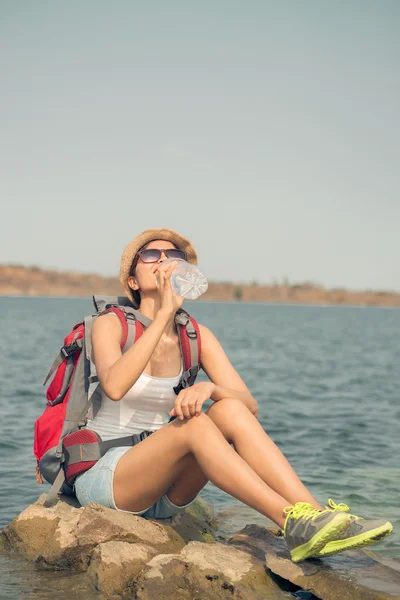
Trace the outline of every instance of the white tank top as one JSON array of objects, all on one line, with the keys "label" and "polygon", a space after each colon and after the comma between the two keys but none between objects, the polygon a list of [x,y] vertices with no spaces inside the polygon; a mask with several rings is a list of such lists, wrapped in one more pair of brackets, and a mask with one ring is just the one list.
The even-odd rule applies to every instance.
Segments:
[{"label": "white tank top", "polygon": [[88,420],[87,428],[96,431],[104,441],[137,433],[147,430],[155,431],[167,424],[171,417],[169,413],[173,409],[176,395],[172,388],[178,384],[183,371],[181,366],[181,372],[176,377],[168,378],[155,377],[142,373],[133,386],[120,401],[113,401],[103,394],[100,409],[93,420]]}]

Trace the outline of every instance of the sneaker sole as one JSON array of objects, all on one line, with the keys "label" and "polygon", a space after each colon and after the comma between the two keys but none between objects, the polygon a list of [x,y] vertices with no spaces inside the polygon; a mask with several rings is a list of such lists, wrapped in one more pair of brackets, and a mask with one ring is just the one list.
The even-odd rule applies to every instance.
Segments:
[{"label": "sneaker sole", "polygon": [[290,553],[292,561],[296,563],[315,556],[319,555],[319,553],[328,543],[344,534],[352,522],[351,517],[344,514],[338,514],[306,543],[291,550]]},{"label": "sneaker sole", "polygon": [[335,540],[328,543],[319,552],[318,557],[327,557],[342,551],[356,549],[371,545],[385,538],[391,534],[393,530],[391,523],[387,522],[386,524],[378,528],[353,537],[342,540]]}]

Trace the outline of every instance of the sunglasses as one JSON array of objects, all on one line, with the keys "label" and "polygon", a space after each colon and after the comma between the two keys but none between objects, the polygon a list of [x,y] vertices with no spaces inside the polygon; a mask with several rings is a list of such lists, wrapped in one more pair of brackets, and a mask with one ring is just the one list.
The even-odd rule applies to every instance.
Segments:
[{"label": "sunglasses", "polygon": [[163,252],[167,258],[177,260],[186,260],[186,252],[182,250],[173,248],[174,249],[145,249],[138,252],[138,255],[141,261],[145,263],[154,263],[159,261]]}]

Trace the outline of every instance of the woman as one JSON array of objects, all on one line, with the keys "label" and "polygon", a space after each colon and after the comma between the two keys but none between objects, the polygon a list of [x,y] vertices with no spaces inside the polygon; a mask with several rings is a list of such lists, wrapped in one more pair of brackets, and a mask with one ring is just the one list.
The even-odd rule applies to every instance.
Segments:
[{"label": "woman", "polygon": [[[312,556],[326,556],[343,550],[373,543],[392,532],[392,525],[384,521],[366,521],[347,513],[349,507],[329,502],[329,507],[323,507],[308,491],[278,448],[265,432],[257,419],[258,406],[244,382],[231,364],[218,340],[207,327],[199,325],[202,347],[201,364],[210,381],[197,383],[175,395],[172,388],[179,382],[181,371],[181,354],[173,317],[184,301],[171,290],[170,277],[176,263],[163,264],[167,257],[184,259],[197,265],[197,255],[190,241],[171,229],[150,229],[137,236],[125,249],[121,261],[120,280],[129,298],[152,322],[135,344],[122,356],[120,347],[122,328],[118,318],[111,314],[96,320],[92,332],[93,358],[104,394],[102,406],[97,416],[87,424],[106,440],[150,429],[154,432],[134,447],[113,448],[91,469],[77,478],[75,485],[76,494],[82,506],[90,501],[145,517],[166,518],[189,507],[208,481],[271,519],[283,530],[292,559],[296,562]],[[210,399],[214,402],[204,413],[201,406]],[[166,411],[160,421],[160,411]]]}]

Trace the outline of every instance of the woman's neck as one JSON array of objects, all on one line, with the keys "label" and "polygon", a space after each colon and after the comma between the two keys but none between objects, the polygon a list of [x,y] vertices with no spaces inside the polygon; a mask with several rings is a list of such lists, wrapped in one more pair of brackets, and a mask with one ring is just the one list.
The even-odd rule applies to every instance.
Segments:
[{"label": "woman's neck", "polygon": [[[158,299],[153,298],[150,297],[142,299],[138,310],[153,321],[157,314],[160,309],[160,304]],[[177,332],[175,324],[174,319],[171,319],[171,321],[165,329],[164,334],[169,337],[173,337]]]}]

